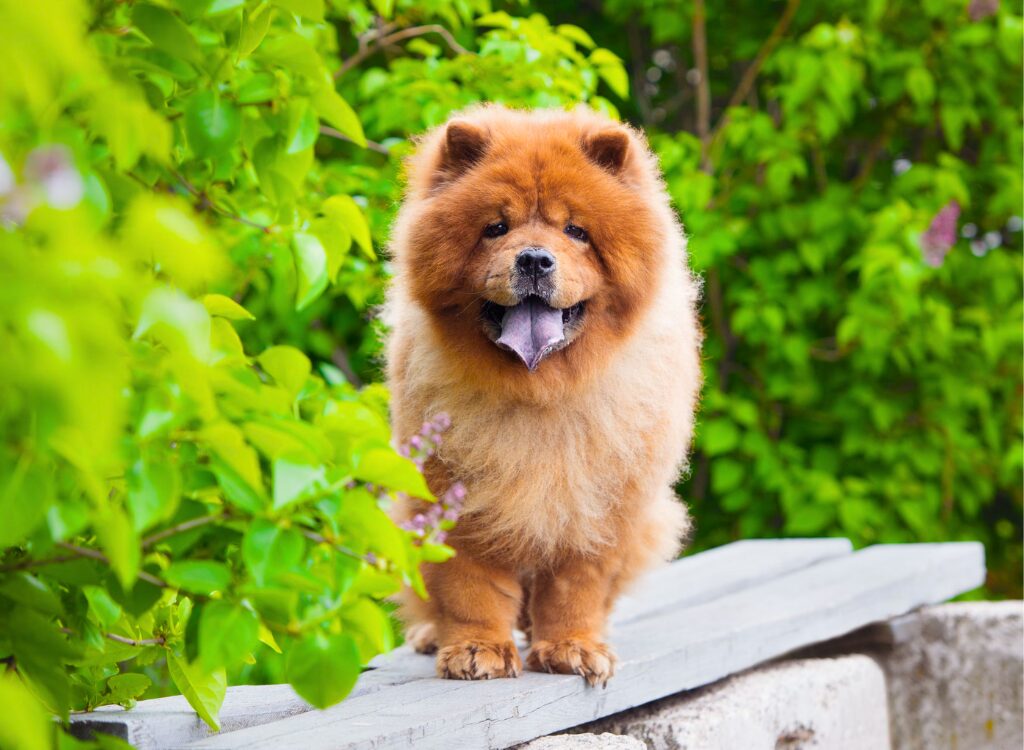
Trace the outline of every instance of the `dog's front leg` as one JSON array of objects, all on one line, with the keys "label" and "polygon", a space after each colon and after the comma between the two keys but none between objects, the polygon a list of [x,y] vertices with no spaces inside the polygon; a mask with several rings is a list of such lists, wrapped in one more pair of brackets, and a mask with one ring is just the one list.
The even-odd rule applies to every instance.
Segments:
[{"label": "dog's front leg", "polygon": [[615,657],[603,640],[611,582],[606,561],[599,557],[573,557],[548,571],[535,574],[530,607],[533,641],[527,664],[533,670],[581,675],[590,685],[605,684],[614,673]]},{"label": "dog's front leg", "polygon": [[437,633],[438,637],[437,670],[439,676],[454,679],[488,679],[502,677],[517,677],[522,669],[522,663],[512,637],[512,630],[519,612],[522,595],[521,585],[510,572],[477,559],[454,543],[457,553],[453,559],[441,565],[426,565],[423,572],[426,585],[437,614]]}]

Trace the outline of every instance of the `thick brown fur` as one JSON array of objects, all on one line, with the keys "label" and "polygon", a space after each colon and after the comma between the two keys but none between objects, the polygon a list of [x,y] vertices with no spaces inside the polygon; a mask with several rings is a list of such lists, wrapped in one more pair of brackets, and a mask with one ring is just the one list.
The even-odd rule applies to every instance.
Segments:
[{"label": "thick brown fur", "polygon": [[[408,165],[408,188],[391,238],[395,275],[387,303],[389,380],[396,440],[405,441],[436,413],[447,412],[452,423],[436,460],[428,465],[428,482],[437,494],[459,480],[468,490],[463,514],[448,540],[458,554],[446,564],[424,566],[428,601],[406,592],[401,610],[410,643],[423,652],[437,651],[439,675],[475,679],[518,675],[522,665],[511,636],[518,621],[532,639],[529,668],[580,674],[592,684],[608,681],[615,661],[605,642],[606,618],[619,592],[645,568],[675,555],[689,528],[688,515],[672,490],[688,451],[700,379],[700,333],[695,311],[700,288],[687,267],[685,236],[671,207],[654,158],[640,133],[587,109],[524,112],[489,105],[464,112],[424,137]],[[551,306],[564,309],[584,300],[584,313],[568,344],[546,357],[533,372],[485,333],[483,303],[516,304],[510,271],[516,254],[527,246],[544,247],[558,260]],[[483,229],[503,220],[509,233],[489,239]],[[569,222],[587,230],[586,242],[564,233]]]}]

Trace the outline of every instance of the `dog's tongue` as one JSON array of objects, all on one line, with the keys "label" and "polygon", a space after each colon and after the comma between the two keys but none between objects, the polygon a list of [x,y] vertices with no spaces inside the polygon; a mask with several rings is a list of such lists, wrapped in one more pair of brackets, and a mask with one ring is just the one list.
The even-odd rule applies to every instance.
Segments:
[{"label": "dog's tongue", "polygon": [[514,306],[507,308],[501,322],[501,335],[496,342],[499,347],[514,352],[524,363],[530,371],[534,370],[540,362],[553,348],[564,340],[563,320],[561,310],[550,307],[536,297],[530,297]]}]

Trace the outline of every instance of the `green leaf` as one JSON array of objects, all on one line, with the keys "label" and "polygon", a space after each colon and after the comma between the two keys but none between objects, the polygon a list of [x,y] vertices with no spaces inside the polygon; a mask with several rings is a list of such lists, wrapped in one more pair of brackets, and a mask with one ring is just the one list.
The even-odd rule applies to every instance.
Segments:
[{"label": "green leaf", "polygon": [[189,664],[186,660],[172,652],[168,652],[167,657],[168,670],[175,685],[204,722],[215,731],[220,731],[217,716],[225,698],[227,682],[225,670],[219,669],[208,673],[197,664]]},{"label": "green leaf", "polygon": [[156,47],[175,57],[181,58],[193,63],[201,63],[203,58],[199,47],[186,24],[174,14],[163,8],[147,4],[134,5],[132,12],[132,21],[137,28],[145,34]]},{"label": "green leaf", "polygon": [[372,259],[376,257],[373,247],[370,229],[363,212],[351,197],[347,195],[336,195],[326,199],[322,205],[321,210],[324,215],[340,223],[347,228],[355,241],[368,257]]},{"label": "green leaf", "polygon": [[331,125],[357,145],[365,147],[367,143],[361,123],[356,113],[344,98],[331,87],[325,85],[315,91],[312,98],[313,105],[322,120]]},{"label": "green leaf", "polygon": [[211,461],[210,468],[224,493],[225,498],[233,505],[250,513],[256,513],[263,509],[265,502],[260,493],[255,489],[230,465],[218,457]]},{"label": "green leaf", "polygon": [[255,613],[237,604],[225,601],[214,601],[207,604],[202,611],[199,632],[199,654],[201,663],[207,671],[212,671],[219,667],[231,668],[241,663],[250,652],[255,649],[259,641],[259,620]]},{"label": "green leaf", "polygon": [[296,310],[301,311],[317,300],[327,287],[329,281],[327,252],[317,235],[296,231],[292,239],[298,282],[296,298]]},{"label": "green leaf", "polygon": [[121,586],[127,590],[131,588],[137,576],[141,560],[141,552],[140,541],[133,525],[124,511],[117,507],[110,507],[97,515],[94,523],[99,541]]},{"label": "green leaf", "polygon": [[390,449],[374,448],[367,451],[357,458],[352,473],[357,479],[411,495],[419,498],[434,499],[422,475],[413,462]]},{"label": "green leaf", "polygon": [[211,328],[210,317],[203,305],[192,300],[180,292],[166,287],[158,287],[147,296],[143,304],[138,324],[133,335],[136,339],[148,334],[171,346],[183,344],[195,358],[204,363],[210,358],[210,344]]},{"label": "green leaf", "polygon": [[116,624],[123,614],[121,606],[116,603],[106,589],[94,585],[82,586],[82,591],[89,603],[89,608],[101,627],[109,628]]},{"label": "green leaf", "polygon": [[739,445],[740,433],[733,421],[722,418],[715,418],[703,424],[698,431],[700,448],[710,456],[714,456],[729,452]]},{"label": "green leaf", "polygon": [[199,594],[210,594],[217,591],[224,591],[230,583],[231,575],[230,569],[224,563],[209,561],[185,560],[172,563],[164,572],[163,577],[171,585],[184,590]]},{"label": "green leaf", "polygon": [[[0,476],[0,518],[4,519],[0,526],[0,547],[12,546],[20,542],[45,520],[50,501],[52,480],[42,472],[29,467],[24,461],[6,477]],[[34,498],[35,502],[25,502],[26,497]],[[0,464],[0,469],[6,468]]]},{"label": "green leaf", "polygon": [[277,346],[266,349],[256,360],[264,371],[271,376],[278,385],[284,389],[294,398],[300,393],[311,373],[311,364],[309,358],[299,350],[288,346]]},{"label": "green leaf", "polygon": [[4,708],[6,719],[0,723],[0,746],[20,750],[51,750],[51,739],[53,730],[50,718],[22,681],[12,672],[0,673],[0,703]]},{"label": "green leaf", "polygon": [[240,59],[249,56],[260,46],[269,28],[273,17],[274,9],[272,5],[265,3],[251,11],[247,10],[244,15],[236,53]]},{"label": "green leaf", "polygon": [[217,294],[208,294],[203,297],[202,301],[210,315],[214,315],[232,320],[255,320],[255,317],[244,308],[232,299],[223,295]]},{"label": "green leaf", "polygon": [[456,553],[455,550],[447,545],[424,542],[421,547],[421,551],[424,561],[432,563],[442,563],[454,557]]},{"label": "green leaf", "polygon": [[218,157],[223,158],[227,156],[232,146],[238,141],[241,129],[241,118],[238,111],[231,102],[220,97],[214,90],[200,90],[191,96],[186,104],[184,121],[190,145],[197,156],[205,158]]},{"label": "green leaf", "polygon": [[126,673],[113,676],[107,682],[107,686],[110,693],[110,699],[113,703],[124,704],[139,698],[152,685],[152,681],[145,674],[131,673]]},{"label": "green leaf", "polygon": [[177,509],[180,498],[180,473],[175,465],[168,461],[144,461],[140,460],[133,465],[128,476],[128,492],[127,501],[135,530],[140,532],[172,516]]},{"label": "green leaf", "polygon": [[45,581],[27,572],[15,572],[8,575],[0,585],[0,595],[5,597],[17,603],[31,608],[47,615],[56,616],[63,614],[63,607],[59,598]]},{"label": "green leaf", "polygon": [[353,688],[360,673],[360,663],[357,645],[351,637],[345,634],[329,636],[321,632],[308,636],[288,650],[285,669],[286,678],[300,696],[316,708],[326,708],[341,701]]},{"label": "green leaf", "polygon": [[583,29],[577,26],[568,24],[561,24],[556,27],[556,31],[561,35],[571,40],[580,46],[589,49],[593,49],[596,45],[594,41],[588,33]]},{"label": "green leaf", "polygon": [[325,470],[323,465],[317,464],[310,464],[300,459],[288,456],[277,458],[273,463],[273,509],[279,510],[293,503],[301,500],[311,495],[324,485]]},{"label": "green leaf", "polygon": [[293,528],[282,528],[271,522],[264,519],[255,519],[244,536],[242,550],[243,559],[250,574],[260,587],[272,582],[279,576],[294,569],[302,560],[305,550],[305,542],[301,534]]},{"label": "green leaf", "polygon": [[322,22],[324,19],[324,0],[275,0],[276,4],[301,17],[317,22]]},{"label": "green leaf", "polygon": [[286,146],[286,153],[293,154],[306,150],[315,144],[319,134],[318,123],[315,113],[306,100],[299,99],[295,101],[288,111],[288,128],[285,140]]}]

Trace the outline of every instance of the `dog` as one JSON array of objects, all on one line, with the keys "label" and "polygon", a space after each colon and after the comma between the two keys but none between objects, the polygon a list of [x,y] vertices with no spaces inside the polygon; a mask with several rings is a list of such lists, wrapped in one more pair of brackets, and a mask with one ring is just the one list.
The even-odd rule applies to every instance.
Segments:
[{"label": "dog", "polygon": [[[646,568],[676,555],[690,528],[688,513],[672,490],[687,460],[701,380],[698,281],[688,268],[685,236],[668,197],[655,157],[639,132],[589,109],[520,111],[489,104],[464,111],[423,137],[406,164],[406,195],[394,222],[390,250],[395,273],[386,298],[387,368],[395,439],[406,440],[435,414],[448,413],[452,424],[439,451],[424,467],[429,487],[439,495],[457,481],[465,486],[465,507],[447,541],[457,553],[449,562],[422,566],[428,600],[404,591],[399,611],[409,643],[422,653],[435,653],[438,676],[460,679],[518,677],[523,665],[512,635],[517,624],[530,638],[529,669],[580,675],[592,685],[608,683],[616,660],[605,639],[606,622],[618,594]],[[409,501],[397,509],[396,518],[407,518],[421,506]]]}]

